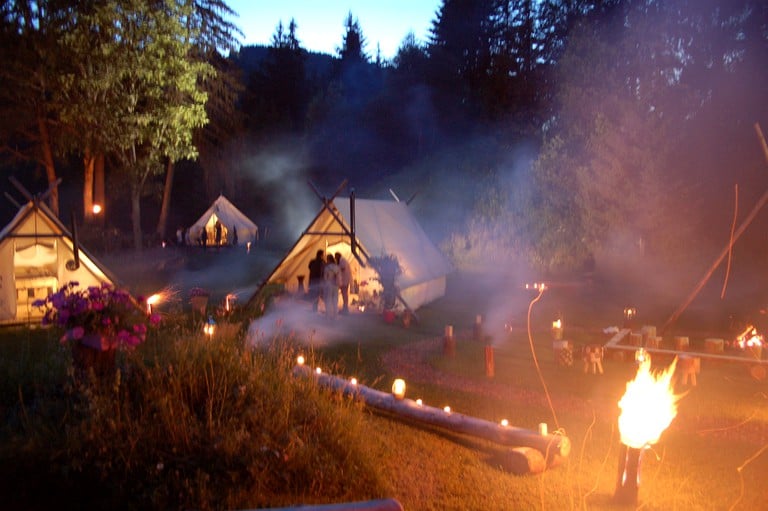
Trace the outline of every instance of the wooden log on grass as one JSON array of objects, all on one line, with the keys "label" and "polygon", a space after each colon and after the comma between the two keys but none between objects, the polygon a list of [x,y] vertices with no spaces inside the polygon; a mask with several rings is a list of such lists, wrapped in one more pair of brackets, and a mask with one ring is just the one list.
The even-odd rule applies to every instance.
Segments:
[{"label": "wooden log on grass", "polygon": [[[314,371],[305,366],[296,366],[295,374],[306,376],[313,376],[320,385],[363,400],[367,406],[418,422],[446,429],[453,432],[481,438],[504,446],[515,447],[527,447],[535,449],[542,455],[547,465],[553,465],[569,455],[571,447],[568,437],[558,434],[541,435],[536,431],[505,425],[418,403],[410,398],[396,399],[391,393],[379,391],[350,381],[340,377]],[[530,460],[531,464],[536,466],[536,460]]]}]

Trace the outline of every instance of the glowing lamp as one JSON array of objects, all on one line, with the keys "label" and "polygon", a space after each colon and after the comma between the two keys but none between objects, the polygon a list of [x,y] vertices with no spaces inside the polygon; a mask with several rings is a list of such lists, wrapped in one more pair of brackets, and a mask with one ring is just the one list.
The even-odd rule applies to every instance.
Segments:
[{"label": "glowing lamp", "polygon": [[98,204],[93,204],[92,209],[93,214],[99,214],[102,210],[102,206]]},{"label": "glowing lamp", "polygon": [[392,387],[392,393],[396,399],[400,400],[404,398],[406,389],[406,385],[403,379],[398,378],[394,380]]},{"label": "glowing lamp", "polygon": [[423,402],[421,398],[418,398],[416,401],[416,405],[420,407],[424,406],[423,405]]},{"label": "glowing lamp", "polygon": [[500,425],[503,427],[508,427],[509,425],[509,423],[507,419],[503,419],[500,421]]},{"label": "glowing lamp", "polygon": [[451,409],[450,406],[445,406],[443,409],[443,410],[446,414],[450,414],[451,413]]},{"label": "glowing lamp", "polygon": [[318,375],[322,374],[322,369],[319,367],[317,367],[315,371]]},{"label": "glowing lamp", "polygon": [[351,385],[357,385],[358,382],[356,378],[354,377],[353,377],[349,379]]},{"label": "glowing lamp", "polygon": [[212,316],[209,316],[208,320],[204,325],[203,330],[205,335],[206,334],[209,338],[209,339],[213,337],[215,330],[216,325],[215,321]]},{"label": "glowing lamp", "polygon": [[297,358],[297,363],[299,366],[303,366],[305,362],[305,359],[303,355],[299,355]]},{"label": "glowing lamp", "polygon": [[552,330],[555,340],[562,340],[563,330],[563,323],[561,319],[557,319],[557,320],[552,322]]}]

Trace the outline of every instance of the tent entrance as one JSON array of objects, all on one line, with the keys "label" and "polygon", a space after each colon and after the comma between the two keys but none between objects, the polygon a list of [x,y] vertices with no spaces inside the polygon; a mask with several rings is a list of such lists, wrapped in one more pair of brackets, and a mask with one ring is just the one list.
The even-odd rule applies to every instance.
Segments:
[{"label": "tent entrance", "polygon": [[54,292],[58,287],[57,267],[58,263],[57,240],[51,241],[38,241],[30,244],[16,243],[14,247],[14,274],[16,297],[16,308],[17,318],[38,319],[43,316],[43,312],[38,308],[32,305],[35,300],[43,299]]},{"label": "tent entrance", "polygon": [[[350,243],[344,241],[325,246],[325,254],[334,254],[339,253],[349,263],[352,277],[349,288],[349,305],[351,310],[358,310],[363,311],[367,308],[375,310],[379,303],[379,299],[382,289],[377,277],[376,271],[369,267],[363,267],[358,260],[352,253]],[[341,297],[338,305],[341,307]]]},{"label": "tent entrance", "polygon": [[[206,224],[205,227],[207,234],[208,246],[220,246],[233,244],[232,242],[230,231],[226,226],[219,218],[217,214],[213,213]],[[218,243],[217,240],[217,235],[218,237]]]}]

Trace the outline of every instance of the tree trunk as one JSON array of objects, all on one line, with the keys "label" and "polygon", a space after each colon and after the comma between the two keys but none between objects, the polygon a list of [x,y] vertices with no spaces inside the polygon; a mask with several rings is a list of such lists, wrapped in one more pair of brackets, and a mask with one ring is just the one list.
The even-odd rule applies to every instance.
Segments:
[{"label": "tree trunk", "polygon": [[48,203],[51,210],[57,217],[59,214],[59,198],[55,165],[51,145],[47,122],[43,116],[38,115],[38,127],[40,135],[40,145],[48,183],[51,188],[51,193],[49,194]]},{"label": "tree trunk", "polygon": [[95,159],[94,174],[94,203],[99,205],[102,208],[100,213],[95,215],[94,222],[98,225],[103,227],[105,223],[106,204],[105,203],[105,158],[104,154],[98,154]]},{"label": "tree trunk", "polygon": [[89,149],[86,149],[83,159],[84,169],[83,200],[83,214],[84,222],[88,224],[92,223],[94,215],[93,212],[93,200],[94,178],[95,157]]},{"label": "tree trunk", "polygon": [[166,175],[160,214],[156,231],[160,239],[165,239],[167,230],[167,222],[171,199],[171,194],[173,182],[175,166],[172,160],[168,159],[166,163]]},{"label": "tree trunk", "polygon": [[143,248],[143,243],[141,227],[141,208],[140,204],[141,192],[141,186],[135,183],[131,186],[131,214],[134,243],[135,252],[141,252]]}]

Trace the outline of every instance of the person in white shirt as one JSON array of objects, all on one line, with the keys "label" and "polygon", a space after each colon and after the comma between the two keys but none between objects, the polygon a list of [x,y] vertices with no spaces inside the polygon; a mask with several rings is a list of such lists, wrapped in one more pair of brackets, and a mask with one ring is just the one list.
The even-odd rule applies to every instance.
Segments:
[{"label": "person in white shirt", "polygon": [[339,273],[339,268],[335,263],[334,256],[328,253],[325,265],[323,269],[324,293],[324,300],[326,311],[326,316],[330,319],[335,319],[338,313]]},{"label": "person in white shirt", "polygon": [[348,303],[349,299],[349,286],[351,282],[351,269],[347,260],[337,251],[335,254],[335,262],[339,269],[339,290],[341,293],[343,306],[341,314],[345,315],[349,313]]}]

